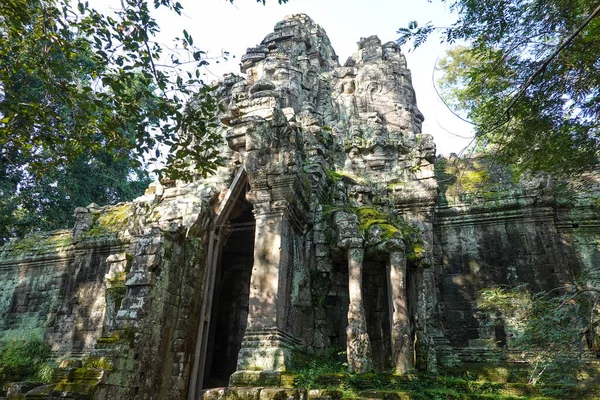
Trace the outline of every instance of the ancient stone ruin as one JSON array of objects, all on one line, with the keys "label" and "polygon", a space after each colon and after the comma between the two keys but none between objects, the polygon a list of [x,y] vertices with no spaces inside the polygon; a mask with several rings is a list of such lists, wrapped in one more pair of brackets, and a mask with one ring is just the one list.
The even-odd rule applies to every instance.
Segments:
[{"label": "ancient stone ruin", "polygon": [[[101,207],[94,204],[74,210],[78,220],[73,230],[33,234],[0,248],[0,331],[38,330],[50,344],[59,363],[53,384],[10,389],[33,398],[81,398],[83,392],[98,399],[184,399],[225,398],[225,387],[284,387],[296,353],[317,354],[335,347],[347,352],[348,369],[357,373],[392,370],[399,374],[415,370],[435,371],[482,356],[507,344],[504,326],[481,315],[477,308],[477,292],[485,287],[526,283],[543,290],[569,280],[573,274],[599,266],[600,246],[598,204],[591,195],[562,198],[553,178],[533,177],[516,181],[478,159],[437,159],[432,136],[421,132],[422,122],[405,57],[396,43],[382,43],[376,36],[360,39],[356,53],[341,66],[324,30],[305,15],[294,15],[277,24],[259,45],[248,49],[241,61],[242,76],[227,74],[220,87],[226,164],[213,176],[188,183],[176,181],[151,184],[145,195],[129,203]],[[480,186],[482,173],[493,176],[484,194]],[[590,175],[585,186],[598,188],[598,178]],[[460,166],[468,179],[458,179],[455,171]],[[254,399],[260,389],[248,389]]]}]

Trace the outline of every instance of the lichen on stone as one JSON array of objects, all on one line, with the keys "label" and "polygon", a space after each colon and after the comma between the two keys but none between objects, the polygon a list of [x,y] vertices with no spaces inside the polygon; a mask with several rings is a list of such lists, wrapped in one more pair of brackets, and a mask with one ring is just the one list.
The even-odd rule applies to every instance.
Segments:
[{"label": "lichen on stone", "polygon": [[58,231],[44,232],[34,232],[26,235],[24,238],[11,241],[1,248],[0,258],[16,257],[22,255],[39,253],[49,251],[59,251],[64,249],[72,244],[72,234],[70,230],[56,230]]},{"label": "lichen on stone", "polygon": [[132,210],[132,203],[121,203],[114,206],[110,206],[103,209],[94,219],[93,224],[89,230],[85,232],[84,237],[98,236],[117,233],[126,229],[127,229],[129,216]]}]

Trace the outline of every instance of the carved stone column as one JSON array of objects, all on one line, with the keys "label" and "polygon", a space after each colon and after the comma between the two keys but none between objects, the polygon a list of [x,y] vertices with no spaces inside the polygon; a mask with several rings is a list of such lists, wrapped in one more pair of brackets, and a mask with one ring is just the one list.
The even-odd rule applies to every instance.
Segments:
[{"label": "carved stone column", "polygon": [[289,294],[287,288],[288,283],[286,280],[291,267],[287,255],[289,248],[287,233],[289,229],[289,222],[284,208],[273,209],[271,203],[256,204],[254,209],[256,221],[253,267],[250,284],[249,309],[247,325],[237,362],[237,372],[230,378],[230,384],[237,386],[262,383],[277,386],[280,372],[290,368],[292,352],[299,341],[285,332],[285,319],[288,312],[287,307]]},{"label": "carved stone column", "polygon": [[351,243],[348,250],[349,293],[350,301],[348,315],[348,325],[346,330],[347,338],[347,347],[348,367],[352,372],[359,373],[369,372],[373,369],[372,352],[371,345],[367,329],[362,291],[362,276],[364,251],[361,245],[356,246],[356,243]]},{"label": "carved stone column", "polygon": [[406,279],[407,269],[407,262],[406,257],[403,251],[394,251],[389,254],[389,280],[391,300],[392,326],[391,332],[392,340],[392,360],[397,374],[403,374],[414,368],[414,364],[413,360],[414,354],[413,344],[410,333],[410,324],[407,303]]}]

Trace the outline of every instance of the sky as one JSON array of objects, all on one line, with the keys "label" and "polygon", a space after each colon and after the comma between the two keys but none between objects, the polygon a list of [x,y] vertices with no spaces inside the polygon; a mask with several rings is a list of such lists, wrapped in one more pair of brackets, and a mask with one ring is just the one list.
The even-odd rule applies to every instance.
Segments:
[{"label": "sky", "polygon": [[[193,37],[195,45],[207,52],[209,57],[219,57],[224,50],[230,53],[229,61],[212,62],[207,68],[205,81],[217,80],[226,72],[239,73],[239,60],[248,47],[256,46],[272,31],[275,24],[289,14],[305,13],[325,29],[341,63],[356,51],[358,39],[377,34],[383,43],[397,39],[396,31],[401,27],[406,27],[412,19],[424,24],[430,21],[436,26],[449,26],[457,19],[440,0],[429,1],[425,0],[291,0],[286,4],[279,5],[277,0],[266,0],[266,6],[253,0],[235,0],[233,4],[226,0],[179,0],[184,7],[181,18],[168,10],[161,11],[155,16],[162,30],[158,40],[168,45],[174,37],[181,37],[184,28]],[[443,56],[448,47],[441,44],[439,36],[431,36],[427,43],[413,51],[408,43],[401,48],[406,56],[409,69],[411,70],[419,108],[425,117],[423,132],[434,136],[439,154],[459,153],[471,140],[472,130],[469,124],[461,121],[451,113],[438,97],[431,78],[439,77],[439,72],[434,74],[436,61]],[[96,0],[100,3],[115,0]]]}]

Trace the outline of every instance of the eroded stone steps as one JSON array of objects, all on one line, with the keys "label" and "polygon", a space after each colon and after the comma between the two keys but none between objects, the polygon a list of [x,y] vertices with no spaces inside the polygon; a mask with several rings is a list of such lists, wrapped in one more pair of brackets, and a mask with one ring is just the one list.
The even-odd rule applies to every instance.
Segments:
[{"label": "eroded stone steps", "polygon": [[[434,399],[442,398],[449,399],[459,399],[482,400],[491,398],[489,393],[470,393],[468,390],[464,392],[457,391],[453,393],[436,388],[428,389],[424,387],[418,390],[370,390],[348,393],[338,390],[324,389],[278,388],[230,387],[204,390],[197,400],[413,400],[429,398]],[[550,400],[554,398],[542,396],[538,393],[533,393],[530,385],[520,384],[507,384],[500,388],[496,388],[495,395],[504,400],[530,399],[533,394],[536,400]]]},{"label": "eroded stone steps", "polygon": [[60,366],[56,368],[52,371],[51,382],[23,382],[11,384],[8,389],[6,399],[39,399],[52,400],[57,399],[66,400],[88,400],[98,384],[102,382],[106,377],[108,373],[108,362],[99,357],[94,357],[87,355],[86,359],[76,358],[70,358],[61,361]]}]

